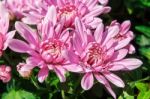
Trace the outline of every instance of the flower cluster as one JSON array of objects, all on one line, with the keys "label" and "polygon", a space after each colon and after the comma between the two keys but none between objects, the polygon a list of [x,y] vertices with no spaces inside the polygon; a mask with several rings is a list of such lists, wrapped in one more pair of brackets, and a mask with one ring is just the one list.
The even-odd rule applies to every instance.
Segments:
[{"label": "flower cluster", "polygon": [[[84,90],[88,90],[93,87],[94,82],[94,78],[99,82],[104,85],[110,94],[115,98],[117,98],[111,87],[109,83],[110,82],[115,85],[123,88],[125,85],[123,81],[118,76],[113,73],[116,71],[129,71],[137,68],[143,64],[139,59],[133,58],[124,58],[129,54],[134,54],[135,50],[134,46],[130,42],[133,40],[134,36],[133,32],[129,30],[131,25],[130,21],[125,21],[121,24],[115,20],[108,26],[104,26],[102,19],[97,16],[107,13],[112,9],[108,6],[107,7],[108,0],[5,0],[1,2],[0,17],[0,28],[2,28],[0,31],[0,56],[8,45],[11,50],[20,53],[24,53],[28,54],[26,61],[17,65],[17,70],[22,77],[30,77],[33,68],[40,68],[38,75],[38,79],[41,83],[45,80],[49,73],[49,71],[55,72],[61,82],[65,82],[66,78],[65,76],[66,72],[73,72],[80,73],[84,75],[81,81],[81,85]],[[12,16],[18,18],[19,21],[15,22],[15,29],[24,40],[20,39],[14,38],[15,30],[7,33],[9,25],[9,20]],[[36,28],[32,28],[30,25],[35,25]]]}]

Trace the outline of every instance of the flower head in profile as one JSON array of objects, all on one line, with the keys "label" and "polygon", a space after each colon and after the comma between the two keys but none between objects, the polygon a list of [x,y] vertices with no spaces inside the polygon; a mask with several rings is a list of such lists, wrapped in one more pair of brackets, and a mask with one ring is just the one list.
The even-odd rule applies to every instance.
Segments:
[{"label": "flower head in profile", "polygon": [[0,4],[0,56],[2,56],[4,49],[5,51],[8,45],[9,40],[12,39],[15,34],[15,31],[8,32],[9,24],[9,13],[8,12],[2,3],[1,1]]},{"label": "flower head in profile", "polygon": [[[45,78],[46,78],[51,70],[55,72],[59,78],[61,82],[63,82],[67,79],[65,79],[66,65],[70,65],[71,64],[69,61],[68,56],[68,52],[71,47],[70,44],[70,39],[68,30],[62,30],[61,26],[62,24],[61,23],[57,25],[54,26],[55,22],[54,17],[53,19],[53,14],[48,13],[44,19],[41,24],[38,25],[38,31],[36,31],[31,28],[25,24],[21,22],[16,22],[15,26],[20,35],[26,40],[24,41],[16,39],[12,39],[9,44],[9,48],[14,51],[17,52],[21,53],[25,53],[29,54],[29,56],[26,61],[26,65],[25,65],[19,64],[19,66],[18,70],[20,73],[20,74],[24,76],[25,73],[25,76],[27,72],[21,72],[24,71],[30,71],[36,66],[41,69],[40,70],[38,74],[38,80],[41,82],[43,82]],[[53,7],[50,8],[53,9]]]},{"label": "flower head in profile", "polygon": [[[76,65],[78,68],[82,68],[80,72],[85,74],[82,79],[81,84],[82,88],[86,90],[90,89],[93,86],[94,82],[94,77],[96,78],[98,82],[102,83],[114,98],[116,98],[116,96],[111,87],[108,81],[109,81],[115,85],[122,88],[125,86],[124,82],[118,76],[111,72],[117,71],[121,71],[119,70],[125,71],[129,71],[137,68],[142,65],[142,63],[139,59],[133,58],[125,58],[125,57],[128,53],[128,49],[124,48],[129,44],[130,39],[127,40],[129,40],[127,44],[122,45],[122,43],[118,43],[118,40],[114,39],[120,32],[120,27],[117,25],[111,26],[105,29],[104,30],[104,25],[101,23],[96,29],[93,35],[92,34],[90,30],[85,27],[82,21],[78,18],[76,18],[75,23],[75,34],[73,37],[74,55],[73,53],[69,55],[71,62],[76,63]],[[118,47],[119,45],[119,48],[115,48]]]},{"label": "flower head in profile", "polygon": [[[104,13],[106,13],[110,11],[110,7],[106,6],[108,0],[75,0],[45,0],[40,4],[43,6],[38,7],[34,7],[34,6],[31,8],[35,8],[33,12],[33,13],[26,13],[25,16],[27,17],[23,18],[23,22],[30,24],[35,24],[41,22],[41,19],[43,19],[48,11],[49,7],[54,6],[55,6],[56,12],[52,12],[54,13],[52,14],[57,13],[57,21],[59,21],[63,19],[65,19],[65,27],[70,27],[75,24],[74,23],[75,17],[79,17],[83,20],[85,24],[93,28],[95,28],[101,21],[101,19],[97,17],[95,17]],[[30,11],[32,12],[32,10]]]},{"label": "flower head in profile", "polygon": [[9,66],[1,65],[0,68],[0,81],[1,79],[3,83],[6,83],[10,81],[11,79],[11,68]]}]

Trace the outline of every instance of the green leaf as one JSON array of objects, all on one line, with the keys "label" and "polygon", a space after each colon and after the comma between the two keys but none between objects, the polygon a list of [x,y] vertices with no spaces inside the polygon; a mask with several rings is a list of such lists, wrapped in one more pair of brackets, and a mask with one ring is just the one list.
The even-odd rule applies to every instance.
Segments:
[{"label": "green leaf", "polygon": [[141,54],[150,60],[150,48],[141,48],[140,51]]},{"label": "green leaf", "polygon": [[150,99],[150,90],[146,92],[143,98],[144,99]]},{"label": "green leaf", "polygon": [[16,90],[11,90],[10,92],[6,93],[5,92],[2,96],[2,99],[37,99],[32,93],[22,90],[14,91]]},{"label": "green leaf", "polygon": [[141,46],[145,46],[150,45],[150,39],[144,35],[140,35],[136,36],[136,43]]},{"label": "green leaf", "polygon": [[134,99],[134,96],[129,95],[128,93],[124,91],[122,95],[121,96],[120,95],[118,99]]},{"label": "green leaf", "polygon": [[135,29],[140,32],[147,36],[148,37],[150,37],[150,27],[141,25],[137,26],[136,25]]},{"label": "green leaf", "polygon": [[139,82],[138,81],[135,85],[139,91],[144,92],[146,92],[148,89],[148,84],[143,83]]},{"label": "green leaf", "polygon": [[149,7],[150,7],[150,1],[148,0],[140,0],[143,5]]}]

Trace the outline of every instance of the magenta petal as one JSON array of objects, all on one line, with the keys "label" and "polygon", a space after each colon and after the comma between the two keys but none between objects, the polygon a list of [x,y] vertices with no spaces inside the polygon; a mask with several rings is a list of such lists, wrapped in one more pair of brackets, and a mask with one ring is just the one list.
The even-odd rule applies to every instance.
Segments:
[{"label": "magenta petal", "polygon": [[9,44],[9,48],[14,51],[17,52],[23,53],[27,53],[28,51],[32,51],[31,50],[28,44],[23,41],[15,39],[11,39],[13,40],[10,40]]},{"label": "magenta petal", "polygon": [[117,51],[113,54],[112,60],[116,60],[115,61],[123,59],[128,53],[128,50],[126,49],[122,49]]},{"label": "magenta petal", "polygon": [[109,69],[111,71],[118,71],[126,69],[125,68],[125,66],[120,64],[116,65],[112,65]]},{"label": "magenta petal", "polygon": [[36,34],[34,30],[33,32],[33,29],[32,29],[27,25],[21,22],[17,22],[16,21],[15,26],[16,29],[23,38],[30,43],[34,44],[35,45],[36,45],[36,41],[35,34]]},{"label": "magenta petal", "polygon": [[128,32],[131,26],[131,22],[128,20],[126,21],[124,21],[121,25],[121,31],[120,32],[122,35]]},{"label": "magenta petal", "polygon": [[81,38],[82,42],[84,42],[86,45],[87,41],[87,35],[85,27],[79,18],[76,18],[75,21],[75,26],[77,30],[77,32]]},{"label": "magenta petal", "polygon": [[82,72],[83,70],[81,66],[76,64],[71,64],[63,66],[67,71],[74,72]]},{"label": "magenta petal", "polygon": [[102,33],[103,35],[104,26],[102,22],[101,24],[99,24],[95,31],[94,36],[96,41],[99,43],[101,42],[103,36]]},{"label": "magenta petal", "polygon": [[119,77],[112,73],[103,73],[103,74],[110,82],[119,87],[123,87],[121,88],[125,87],[125,84],[124,83]]},{"label": "magenta petal", "polygon": [[101,75],[97,73],[94,74],[95,77],[98,81],[99,82],[105,85],[106,83],[106,79]]},{"label": "magenta petal", "polygon": [[138,68],[143,64],[141,60],[133,58],[126,58],[128,59],[124,59],[113,63],[115,65],[119,65],[117,64],[124,65],[125,66],[124,70],[133,70],[137,68]]},{"label": "magenta petal", "polygon": [[3,50],[5,50],[7,48],[10,41],[14,36],[16,31],[12,31],[6,34],[6,41],[5,41]]},{"label": "magenta petal", "polygon": [[45,23],[50,22],[54,25],[56,24],[57,18],[56,20],[57,16],[56,17],[57,13],[55,6],[54,7],[53,5],[49,7],[48,10],[47,14],[44,19],[44,22],[47,22]]},{"label": "magenta petal", "polygon": [[117,47],[116,45],[115,50],[121,49],[122,48],[126,46],[130,43],[131,39],[132,38],[128,38],[124,39],[118,42]]},{"label": "magenta petal", "polygon": [[86,73],[83,77],[81,81],[81,85],[84,90],[90,90],[88,89],[92,88],[94,82],[94,78],[92,73]]},{"label": "magenta petal", "polygon": [[111,95],[115,98],[113,99],[116,99],[116,96],[109,83],[106,79],[104,79],[106,78],[101,75],[97,73],[94,74],[95,77],[98,81],[99,82],[103,84]]},{"label": "magenta petal", "polygon": [[49,68],[41,68],[38,74],[38,79],[41,84],[45,79],[46,78],[47,78],[49,70],[47,69]]},{"label": "magenta petal", "polygon": [[59,66],[55,66],[54,69],[55,73],[56,73],[60,80],[60,82],[65,82],[66,80],[65,75],[66,71],[63,67]]}]

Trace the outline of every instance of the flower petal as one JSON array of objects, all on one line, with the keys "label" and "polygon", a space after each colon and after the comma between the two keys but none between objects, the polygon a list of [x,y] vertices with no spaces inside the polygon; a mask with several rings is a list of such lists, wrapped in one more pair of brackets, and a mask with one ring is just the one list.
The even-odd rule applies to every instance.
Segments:
[{"label": "flower petal", "polygon": [[104,79],[106,78],[101,75],[97,73],[94,74],[95,77],[98,81],[99,82],[103,84],[111,95],[112,95],[114,99],[116,99],[116,96],[109,83],[106,79]]},{"label": "flower petal", "polygon": [[56,24],[57,18],[57,12],[55,6],[53,6],[53,5],[49,7],[48,10],[48,11],[44,19],[44,22],[49,23],[47,22],[51,22],[54,26]]},{"label": "flower petal", "polygon": [[117,61],[112,64],[117,65],[119,64],[124,66],[124,70],[133,70],[137,68],[138,68],[143,64],[141,60],[133,58],[129,58],[125,59],[122,60],[118,61]]},{"label": "flower petal", "polygon": [[124,83],[119,77],[112,73],[103,73],[103,74],[110,82],[119,87],[123,87],[121,88],[125,87],[125,84]]},{"label": "flower petal", "polygon": [[112,58],[111,59],[116,61],[119,60],[123,59],[128,53],[128,50],[126,49],[122,49],[120,50],[119,50],[114,53]]},{"label": "flower petal", "polygon": [[104,28],[104,26],[102,22],[101,24],[99,24],[95,31],[94,35],[95,39],[97,42],[98,43],[100,43],[102,39],[103,35],[102,36]]},{"label": "flower petal", "polygon": [[88,89],[92,88],[94,82],[94,78],[92,73],[86,73],[83,77],[81,81],[81,85],[84,90],[90,90]]},{"label": "flower petal", "polygon": [[27,53],[28,51],[32,51],[31,50],[28,44],[23,41],[15,39],[11,39],[13,40],[10,40],[9,44],[9,48],[14,51],[16,52],[23,53]]},{"label": "flower petal", "polygon": [[[37,38],[36,35],[35,31],[33,31],[33,29],[31,29],[29,26],[21,22],[17,22],[15,23],[15,28],[16,28],[16,30],[19,32],[20,35],[28,42],[33,44],[34,46],[36,46],[36,38]],[[35,38],[36,37],[36,38]]]},{"label": "flower petal", "polygon": [[38,79],[41,84],[45,79],[46,78],[47,78],[49,70],[47,69],[49,68],[41,68],[38,74]]},{"label": "flower petal", "polygon": [[66,71],[63,67],[59,66],[55,66],[54,69],[55,73],[56,73],[60,80],[60,82],[65,82],[66,80],[65,75]]}]

